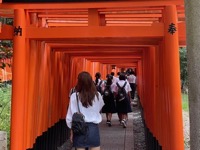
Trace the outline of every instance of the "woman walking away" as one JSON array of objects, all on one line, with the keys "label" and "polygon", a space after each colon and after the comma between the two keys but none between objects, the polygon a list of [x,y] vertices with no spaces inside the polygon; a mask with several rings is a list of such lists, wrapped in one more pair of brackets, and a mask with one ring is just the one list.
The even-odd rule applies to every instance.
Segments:
[{"label": "woman walking away", "polygon": [[[76,86],[76,89],[77,93],[73,93],[70,98],[70,102],[66,118],[67,125],[71,130],[72,122],[72,117],[75,112],[78,112],[78,107],[79,105],[80,111],[84,116],[85,120],[85,121],[88,127],[87,132],[86,134],[82,135],[73,134],[73,133],[72,129],[70,133],[70,138],[73,143],[73,147],[74,147],[78,150],[84,150],[88,147],[91,150],[100,150],[100,137],[99,128],[98,124],[102,121],[102,118],[100,112],[104,104],[101,94],[97,91],[91,76],[88,72],[82,71],[78,76],[78,82]],[[78,105],[77,103],[77,98],[78,100]]]},{"label": "woman walking away", "polygon": [[117,82],[115,88],[114,92],[116,97],[116,105],[117,113],[119,114],[119,118],[124,128],[126,128],[127,125],[128,115],[129,112],[132,112],[130,102],[130,94],[131,88],[128,82],[127,80],[126,82],[126,77],[124,73],[121,73],[119,77],[119,82]]},{"label": "woman walking away", "polygon": [[107,79],[104,90],[102,96],[103,94],[103,99],[105,104],[102,109],[102,113],[106,113],[107,122],[106,123],[110,128],[112,124],[111,123],[112,113],[116,113],[115,103],[114,98],[114,94],[113,92],[115,87],[115,83],[112,83],[113,76],[111,75],[107,75]]},{"label": "woman walking away", "polygon": [[102,79],[101,81],[101,76],[100,72],[97,72],[95,75],[95,81],[94,82],[96,86],[97,91],[101,93],[99,94],[102,94],[102,90],[103,86],[102,88],[104,82],[103,81]]}]

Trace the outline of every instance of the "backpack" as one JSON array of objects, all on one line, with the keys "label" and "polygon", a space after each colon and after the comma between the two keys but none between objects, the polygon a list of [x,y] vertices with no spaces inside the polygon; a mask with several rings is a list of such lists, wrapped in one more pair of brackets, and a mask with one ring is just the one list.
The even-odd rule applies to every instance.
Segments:
[{"label": "backpack", "polygon": [[119,82],[116,83],[118,87],[118,90],[116,98],[119,102],[120,101],[125,100],[127,98],[127,94],[125,88],[125,87],[127,83],[126,81],[122,87],[117,83]]},{"label": "backpack", "polygon": [[98,92],[101,93],[102,93],[101,85],[103,81],[101,80],[98,86],[98,83],[96,86]]},{"label": "backpack", "polygon": [[103,98],[110,98],[111,97],[113,93],[112,93],[110,85],[106,85],[106,86],[103,92]]},{"label": "backpack", "polygon": [[80,135],[85,135],[87,133],[88,127],[85,121],[84,116],[80,111],[80,109],[78,103],[78,96],[76,92],[76,96],[77,102],[78,112],[74,113],[72,117],[72,128],[71,126],[73,133],[73,134]]}]

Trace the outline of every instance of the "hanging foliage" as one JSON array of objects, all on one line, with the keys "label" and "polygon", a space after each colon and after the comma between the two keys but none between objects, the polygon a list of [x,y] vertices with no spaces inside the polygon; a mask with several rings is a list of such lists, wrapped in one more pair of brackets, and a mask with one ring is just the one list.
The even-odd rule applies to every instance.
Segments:
[{"label": "hanging foliage", "polygon": [[12,60],[11,62],[13,55],[13,50],[11,41],[1,41],[0,44],[0,67],[1,69],[5,69],[6,66],[11,67],[12,63]]}]

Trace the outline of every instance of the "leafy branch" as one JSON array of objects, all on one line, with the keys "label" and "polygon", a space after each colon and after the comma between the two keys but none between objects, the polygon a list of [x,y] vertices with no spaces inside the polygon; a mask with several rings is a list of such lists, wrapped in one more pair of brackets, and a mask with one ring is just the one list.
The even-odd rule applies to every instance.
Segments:
[{"label": "leafy branch", "polygon": [[10,102],[11,101],[7,101],[4,105],[0,105],[0,107],[3,107],[0,113],[0,118],[3,118],[1,117],[3,112],[6,107]]},{"label": "leafy branch", "polygon": [[180,58],[180,64],[181,78],[181,88],[184,93],[184,89],[188,87],[188,76],[187,61],[187,49],[185,47],[181,47],[179,50]]},{"label": "leafy branch", "polygon": [[[10,43],[4,42],[6,43],[1,42],[0,45],[0,68],[3,69],[7,66],[10,67],[11,67],[12,62],[11,62],[13,55],[13,48],[9,46],[11,46]],[[8,61],[9,60],[11,61]]]}]

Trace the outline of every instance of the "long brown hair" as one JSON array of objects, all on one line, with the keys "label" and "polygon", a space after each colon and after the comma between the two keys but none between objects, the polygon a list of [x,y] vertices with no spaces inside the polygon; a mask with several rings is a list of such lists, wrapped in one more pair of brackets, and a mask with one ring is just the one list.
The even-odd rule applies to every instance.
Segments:
[{"label": "long brown hair", "polygon": [[95,84],[94,83],[91,76],[88,72],[84,71],[80,73],[79,72],[78,78],[78,82],[76,86],[76,91],[79,92],[79,98],[82,103],[83,106],[87,108],[88,106],[92,106],[92,103],[96,94],[97,98],[98,96],[98,95]]}]

